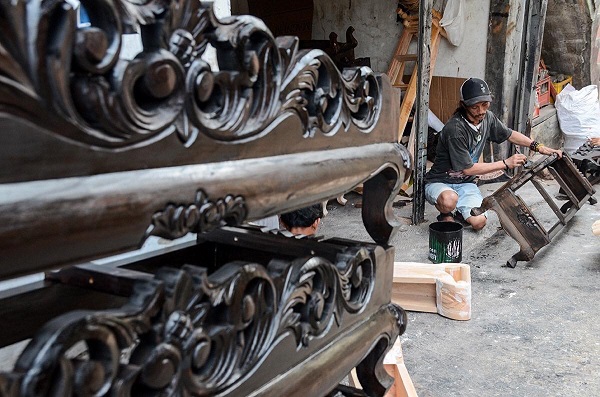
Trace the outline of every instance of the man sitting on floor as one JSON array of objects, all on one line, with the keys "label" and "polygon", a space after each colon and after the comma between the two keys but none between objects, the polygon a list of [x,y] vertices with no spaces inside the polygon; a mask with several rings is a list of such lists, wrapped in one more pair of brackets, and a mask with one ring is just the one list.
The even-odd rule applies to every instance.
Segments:
[{"label": "man sitting on floor", "polygon": [[490,173],[495,171],[512,169],[524,165],[527,159],[523,154],[515,154],[507,159],[490,163],[477,163],[484,147],[489,141],[500,143],[507,140],[513,144],[528,147],[533,151],[546,155],[556,154],[562,157],[562,152],[545,146],[516,131],[512,130],[503,124],[489,109],[492,99],[487,82],[477,78],[470,78],[463,83],[460,90],[460,105],[439,134],[435,162],[425,177],[425,196],[428,202],[436,207],[440,213],[438,221],[453,221],[455,217],[463,219],[477,231],[485,226],[487,219],[485,214],[472,216],[470,212],[472,208],[481,206],[483,198],[475,182],[476,176]]}]

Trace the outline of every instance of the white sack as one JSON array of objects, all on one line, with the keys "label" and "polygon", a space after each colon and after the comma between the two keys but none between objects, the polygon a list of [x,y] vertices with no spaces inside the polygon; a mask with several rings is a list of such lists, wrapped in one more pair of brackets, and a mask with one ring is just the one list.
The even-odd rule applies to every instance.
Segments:
[{"label": "white sack", "polygon": [[598,89],[596,85],[589,85],[577,91],[571,84],[567,84],[563,90],[557,96],[555,105],[560,126],[565,138],[564,150],[568,153],[572,153],[578,148],[585,143],[588,138],[600,137],[600,103],[598,99]]},{"label": "white sack", "polygon": [[444,9],[443,17],[440,21],[440,26],[444,27],[447,34],[447,38],[450,43],[455,46],[459,46],[462,42],[464,36],[465,22],[465,11],[464,0],[448,0],[448,1]]}]

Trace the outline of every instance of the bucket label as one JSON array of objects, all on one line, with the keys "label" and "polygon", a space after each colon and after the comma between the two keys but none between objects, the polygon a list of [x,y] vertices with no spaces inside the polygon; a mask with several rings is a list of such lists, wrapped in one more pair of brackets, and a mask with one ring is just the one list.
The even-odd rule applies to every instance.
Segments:
[{"label": "bucket label", "polygon": [[432,262],[437,263],[445,263],[460,262],[462,255],[462,241],[459,239],[455,239],[448,242],[442,242],[433,238],[433,241],[430,241],[429,254],[429,258]]}]

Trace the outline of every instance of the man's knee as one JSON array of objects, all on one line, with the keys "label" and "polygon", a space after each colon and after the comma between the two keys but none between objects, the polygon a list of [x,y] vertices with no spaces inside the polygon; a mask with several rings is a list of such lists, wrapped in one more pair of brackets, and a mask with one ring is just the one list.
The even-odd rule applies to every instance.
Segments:
[{"label": "man's knee", "polygon": [[465,220],[471,225],[474,230],[481,230],[486,225],[487,219],[485,215],[480,215],[476,216],[471,216]]},{"label": "man's knee", "polygon": [[452,190],[444,190],[439,196],[437,200],[437,207],[441,212],[446,213],[453,211],[456,207],[458,201],[458,197],[457,193]]}]

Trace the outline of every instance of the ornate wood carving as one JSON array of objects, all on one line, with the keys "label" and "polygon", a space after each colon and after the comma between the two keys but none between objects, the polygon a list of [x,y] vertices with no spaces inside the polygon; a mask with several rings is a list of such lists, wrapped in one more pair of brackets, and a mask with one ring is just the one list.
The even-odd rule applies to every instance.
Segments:
[{"label": "ornate wood carving", "polygon": [[[312,136],[319,130],[326,134],[335,133],[341,124],[347,129],[352,122],[362,131],[369,133],[382,107],[379,85],[370,68],[362,68],[339,73],[332,61],[322,50],[298,51],[298,40],[287,38],[275,39],[261,20],[248,16],[237,16],[218,21],[210,7],[198,1],[81,1],[91,18],[91,27],[77,28],[76,10],[68,0],[48,2],[0,2],[3,28],[0,37],[3,54],[0,64],[1,109],[29,120],[48,132],[85,146],[112,149],[129,149],[150,144],[175,133],[186,147],[192,145],[200,132],[218,141],[242,142],[269,131],[268,126],[289,112],[297,114],[302,121],[305,135]],[[143,42],[143,51],[130,61],[120,57],[122,32],[139,28]],[[217,50],[219,70],[214,72],[202,57],[209,43]]]},{"label": "ornate wood carving", "polygon": [[[390,143],[364,146],[357,151],[354,147],[269,158],[252,159],[218,163],[104,174],[86,177],[27,182],[16,184],[0,184],[0,273],[0,278],[42,270],[138,247],[151,234],[172,238],[191,230],[205,231],[223,222],[234,225],[246,219],[257,219],[333,197],[385,171],[385,176],[373,180],[373,205],[363,206],[367,229],[377,243],[387,242],[397,225],[391,213],[391,200],[397,192],[408,162],[407,150],[400,145]],[[189,203],[199,190],[207,194],[203,205]],[[56,233],[57,225],[70,233]]]},{"label": "ornate wood carving", "polygon": [[[340,333],[340,325],[366,310],[366,306],[381,303],[381,294],[371,303],[374,291],[377,255],[371,250],[357,245],[341,250],[334,263],[317,256],[288,261],[274,258],[267,266],[245,261],[229,262],[210,275],[205,268],[187,265],[180,269],[164,267],[157,272],[153,280],[140,280],[135,283],[128,304],[117,310],[95,312],[77,311],[57,317],[40,330],[18,360],[13,372],[0,374],[0,396],[37,395],[136,395],[215,395],[231,391],[244,382],[276,347],[290,336],[299,350],[321,346]],[[406,322],[404,313],[390,306],[388,314],[395,324],[391,332],[403,330]],[[380,384],[376,373],[369,373],[374,367],[369,363],[363,374],[366,383]],[[293,368],[294,358],[281,358],[282,371]],[[73,347],[84,343],[86,354],[72,355]],[[375,360],[388,349],[388,341],[375,350]],[[93,271],[85,271],[85,279],[93,278]]]},{"label": "ornate wood carving", "polygon": [[[69,0],[0,0],[0,201],[0,279],[62,268],[34,289],[0,293],[8,319],[22,330],[52,319],[36,333],[11,372],[0,374],[0,396],[82,395],[201,396],[300,396],[328,394],[355,365],[367,395],[381,395],[390,384],[381,366],[381,357],[406,325],[404,312],[389,302],[394,248],[386,246],[396,226],[390,204],[409,165],[407,149],[395,143],[398,100],[385,76],[376,76],[366,66],[340,71],[322,50],[299,50],[296,37],[274,37],[260,20],[242,15],[218,20],[205,2],[186,0],[81,0],[91,18],[91,27],[77,27],[76,3]],[[250,234],[218,254],[229,259],[217,263],[215,239],[231,233],[228,227],[335,197],[365,182],[364,224],[378,245],[347,242],[329,243]],[[199,232],[199,242],[114,267],[112,272],[82,262],[138,248],[149,235],[176,239],[190,232]],[[140,31],[144,49],[131,60],[121,55],[122,32]],[[0,337],[4,345],[33,334],[30,329]],[[210,67],[205,57],[209,45],[216,49],[218,67]],[[327,367],[329,377],[313,382],[314,373]],[[32,312],[27,309],[33,301],[42,303]],[[234,257],[246,249],[250,255]]]},{"label": "ornate wood carving", "polygon": [[170,239],[176,239],[184,236],[190,232],[200,233],[209,231],[225,225],[239,225],[245,220],[247,211],[243,197],[239,196],[234,197],[229,195],[224,198],[213,202],[209,200],[205,192],[201,190],[196,193],[196,197],[194,203],[187,205],[178,205],[170,204],[162,211],[155,213],[152,217],[152,224],[146,232],[145,239],[149,236],[153,235]]},{"label": "ornate wood carving", "polygon": [[[260,218],[339,195],[387,168],[400,180],[409,164],[404,148],[393,143],[395,101],[388,81],[364,67],[340,71],[322,50],[299,50],[296,37],[274,37],[259,19],[241,15],[217,21],[209,7],[199,1],[82,1],[91,18],[91,27],[77,27],[75,6],[68,0],[0,2],[0,128],[5,131],[0,142],[0,258],[0,278],[33,272],[139,247],[149,234],[172,238],[193,231],[205,231],[215,226]],[[144,49],[132,60],[121,57],[121,33],[139,28]],[[221,211],[220,204],[200,215],[191,199],[201,189],[212,202],[236,206],[234,217],[221,213],[213,220],[213,211]],[[378,217],[367,227],[378,243],[388,239],[394,227],[376,230],[389,221],[384,208],[369,208],[369,216]],[[219,70],[211,70],[203,57],[208,44],[216,48]],[[231,203],[227,197],[243,197],[244,205]],[[286,164],[285,172],[272,164]],[[58,224],[66,233],[55,233]]]}]

